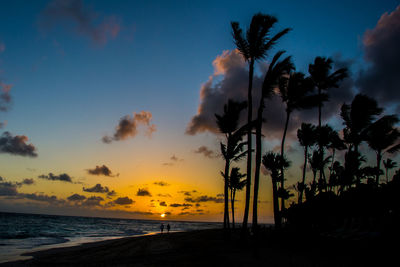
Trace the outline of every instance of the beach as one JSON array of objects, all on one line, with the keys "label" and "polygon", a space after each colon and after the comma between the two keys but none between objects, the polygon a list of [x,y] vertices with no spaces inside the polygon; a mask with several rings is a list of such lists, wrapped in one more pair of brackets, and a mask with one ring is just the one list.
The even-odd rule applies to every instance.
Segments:
[{"label": "beach", "polygon": [[369,237],[345,238],[338,238],[304,235],[304,233],[278,232],[266,229],[260,236],[256,250],[252,236],[245,242],[240,237],[240,230],[235,231],[228,240],[221,229],[201,230],[185,232],[169,233],[124,238],[84,244],[79,246],[52,249],[26,254],[33,257],[32,259],[5,263],[0,266],[387,266],[394,258],[395,246],[390,246],[386,239]]}]

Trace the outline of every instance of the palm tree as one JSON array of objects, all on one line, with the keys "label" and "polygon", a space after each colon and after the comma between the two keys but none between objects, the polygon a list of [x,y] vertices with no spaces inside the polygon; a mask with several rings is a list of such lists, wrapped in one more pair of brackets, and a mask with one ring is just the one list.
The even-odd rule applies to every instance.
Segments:
[{"label": "palm tree", "polygon": [[383,156],[386,152],[391,154],[397,152],[400,148],[400,144],[397,142],[400,137],[400,133],[398,129],[393,126],[400,121],[396,115],[386,115],[381,118],[372,124],[368,129],[366,135],[367,136],[366,140],[370,148],[376,152],[377,160],[376,169],[377,167],[376,178],[376,184],[379,184],[380,171],[381,161]]},{"label": "palm tree", "polygon": [[377,116],[381,114],[383,110],[382,108],[378,107],[378,103],[374,99],[362,94],[357,94],[350,105],[346,104],[342,104],[340,115],[344,122],[345,128],[343,129],[344,141],[349,145],[348,150],[352,150],[358,152],[358,148],[362,141],[366,141],[366,135],[368,127],[370,126]]},{"label": "palm tree", "polygon": [[247,140],[248,146],[247,153],[247,169],[246,198],[243,222],[243,230],[245,231],[247,228],[249,209],[251,184],[252,158],[252,130],[250,126],[252,119],[253,106],[252,101],[252,85],[253,81],[254,65],[256,61],[263,59],[267,56],[267,52],[271,49],[282,36],[289,32],[289,29],[284,29],[271,37],[270,31],[277,21],[275,17],[258,13],[253,16],[250,26],[247,30],[245,36],[238,22],[231,22],[232,33],[236,47],[248,63],[249,67],[249,72],[248,95],[247,101],[248,105],[248,111],[247,122],[249,126],[247,130]]},{"label": "palm tree", "polygon": [[247,142],[242,142],[242,137],[245,132],[245,127],[238,128],[238,123],[241,111],[246,108],[246,102],[236,102],[230,99],[229,99],[227,104],[224,105],[224,111],[223,115],[215,114],[216,120],[217,125],[221,133],[225,134],[226,144],[220,143],[221,147],[221,152],[225,160],[225,170],[222,174],[224,178],[224,229],[229,228],[229,204],[228,189],[229,175],[230,163],[233,161],[237,161],[244,157],[246,152],[243,152],[243,149]]},{"label": "palm tree", "polygon": [[330,177],[332,174],[333,170],[333,166],[335,162],[335,154],[336,150],[343,150],[347,148],[347,147],[344,142],[339,136],[338,132],[332,130],[329,135],[329,141],[328,148],[332,149],[332,156],[330,172]]},{"label": "palm tree", "polygon": [[264,79],[259,106],[257,111],[256,126],[256,146],[255,169],[254,183],[253,206],[253,219],[252,224],[253,232],[257,232],[258,222],[258,199],[259,181],[261,162],[262,144],[261,140],[262,136],[262,132],[263,112],[265,106],[264,99],[273,96],[274,90],[278,85],[280,79],[284,75],[288,73],[293,68],[293,64],[291,62],[291,58],[287,57],[281,61],[278,61],[280,57],[284,52],[280,51],[275,54],[272,61],[269,66],[266,74]]},{"label": "palm tree", "polygon": [[[320,97],[318,104],[318,126],[321,127],[322,109],[323,102],[327,101],[327,97],[323,97],[323,90],[326,94],[327,89],[338,87],[338,83],[342,80],[347,77],[347,68],[341,68],[331,73],[332,66],[333,62],[332,59],[328,58],[320,57],[316,57],[313,64],[309,64],[309,73],[314,84],[318,91],[318,94]],[[323,155],[323,147],[319,144],[320,155]],[[323,170],[320,168],[320,181],[322,181]]]},{"label": "palm tree", "polygon": [[395,168],[397,167],[397,163],[389,158],[385,161],[384,159],[383,163],[386,171],[386,180],[387,184],[389,182],[388,173],[390,169]]},{"label": "palm tree", "polygon": [[236,167],[232,168],[231,173],[229,179],[229,187],[231,191],[231,202],[232,222],[232,227],[234,230],[235,226],[235,220],[234,205],[236,193],[237,190],[241,191],[244,187],[246,184],[246,179],[242,180],[246,175],[247,174],[242,174],[240,173],[240,169]]},{"label": "palm tree", "polygon": [[[313,88],[312,82],[310,78],[305,78],[304,74],[300,72],[293,72],[287,77],[282,77],[278,88],[279,90],[279,94],[283,102],[286,106],[286,119],[285,126],[281,143],[281,156],[284,157],[284,149],[285,141],[291,113],[295,110],[304,109],[315,107],[317,101],[318,96],[314,95],[309,95]],[[284,175],[284,171],[282,170],[282,175],[281,188],[284,189],[284,184],[285,180]],[[281,202],[282,211],[285,207],[285,199],[281,198],[282,204]]]},{"label": "palm tree", "polygon": [[[303,172],[302,181],[299,185],[298,187],[299,191],[299,198],[298,203],[302,204],[303,197],[303,193],[305,185],[306,173],[307,166],[308,152],[308,148],[312,146],[316,143],[316,127],[311,124],[306,123],[302,123],[301,127],[297,132],[297,136],[300,143],[300,145],[304,147],[304,159]],[[316,174],[317,173],[315,173],[314,178]]]},{"label": "palm tree", "polygon": [[290,166],[290,162],[284,158],[279,154],[272,152],[267,152],[263,157],[262,162],[265,168],[270,171],[271,178],[272,182],[273,194],[273,201],[274,219],[276,228],[280,228],[282,223],[279,205],[278,183],[281,179],[281,172],[282,168],[285,169]]}]

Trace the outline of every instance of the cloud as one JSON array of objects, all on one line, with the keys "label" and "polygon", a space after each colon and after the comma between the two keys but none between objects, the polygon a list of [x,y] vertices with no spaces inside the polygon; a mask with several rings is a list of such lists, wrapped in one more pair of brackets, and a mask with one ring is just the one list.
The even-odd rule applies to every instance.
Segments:
[{"label": "cloud", "polygon": [[0,153],[6,153],[14,155],[26,156],[33,157],[37,157],[37,153],[36,148],[35,146],[31,144],[27,144],[28,138],[27,136],[21,135],[12,136],[12,134],[7,131],[5,132],[4,132],[0,138]]},{"label": "cloud", "polygon": [[72,183],[72,179],[69,175],[65,173],[59,175],[55,175],[52,173],[47,174],[49,175],[39,175],[38,178],[54,181],[61,181],[68,182]]},{"label": "cloud", "polygon": [[100,193],[106,193],[110,192],[109,188],[107,186],[103,187],[101,184],[96,184],[96,185],[90,188],[87,188],[83,187],[83,191],[85,192]]},{"label": "cloud", "polygon": [[67,198],[70,201],[82,201],[86,199],[86,196],[77,194],[78,193],[76,193],[72,195]]},{"label": "cloud", "polygon": [[161,206],[162,206],[166,207],[167,205],[165,201],[163,201],[158,204]]},{"label": "cloud", "polygon": [[185,201],[192,203],[210,202],[221,203],[223,203],[224,199],[219,197],[212,197],[210,196],[205,195],[192,199],[194,198],[185,198]]},{"label": "cloud", "polygon": [[82,204],[86,206],[101,206],[100,202],[105,200],[103,199],[105,198],[103,198],[99,196],[92,196],[88,198],[82,203]]},{"label": "cloud", "polygon": [[114,141],[118,141],[125,140],[129,138],[132,138],[136,136],[138,132],[137,128],[140,124],[146,127],[146,136],[151,137],[152,133],[156,131],[156,127],[153,123],[151,125],[152,115],[149,111],[142,111],[139,113],[135,113],[131,116],[127,115],[121,118],[115,130],[114,136],[104,136],[101,140],[105,143],[110,143]]},{"label": "cloud", "polygon": [[152,196],[150,192],[149,193],[148,189],[145,188],[141,189],[139,188],[136,194],[136,196],[147,196],[151,197]]},{"label": "cloud", "polygon": [[33,178],[26,178],[21,182],[19,182],[15,183],[19,186],[26,185],[33,185],[35,182]]},{"label": "cloud", "polygon": [[157,194],[157,196],[162,197],[173,197],[169,194]]},{"label": "cloud", "polygon": [[12,90],[13,85],[2,83],[4,82],[0,81],[0,111],[2,111],[4,112],[9,110],[11,101],[12,99],[10,94],[11,88]]},{"label": "cloud", "polygon": [[88,169],[87,172],[92,175],[102,175],[112,177],[119,176],[119,174],[113,175],[111,171],[106,165],[101,165],[103,166],[97,166],[93,169]]},{"label": "cloud", "polygon": [[400,6],[390,13],[386,12],[380,18],[376,26],[372,29],[367,30],[363,37],[364,55],[366,60],[370,67],[361,71],[357,82],[360,92],[375,98],[382,104],[395,104],[399,111],[400,92],[399,88],[400,80],[399,72],[400,50]]},{"label": "cloud", "polygon": [[53,204],[61,204],[65,203],[65,201],[61,199],[59,199],[54,195],[50,196],[45,194],[40,193],[42,194],[33,193],[27,194],[21,193],[17,196],[32,200],[36,201],[45,202]]},{"label": "cloud", "polygon": [[[197,113],[188,124],[186,130],[186,134],[193,135],[205,132],[219,133],[215,120],[215,114],[222,114],[224,104],[230,99],[238,101],[247,101],[248,76],[248,72],[246,64],[237,50],[225,51],[214,60],[214,74],[209,77],[208,81],[203,84],[200,89],[200,102]],[[263,115],[265,122],[263,125],[263,135],[270,140],[281,140],[286,116],[285,107],[279,96],[275,96],[265,101],[265,107]],[[339,108],[342,103],[346,101],[350,101],[352,97],[352,92],[350,88],[354,85],[351,79],[344,80],[339,88],[332,88],[330,91],[330,101],[324,106],[322,115],[325,120],[339,113]],[[317,117],[314,109],[300,112],[296,111],[292,113],[288,131],[288,139],[297,139],[295,132],[301,124],[301,122],[310,122],[317,121]],[[253,80],[253,118],[258,107],[260,96],[260,90],[263,80],[265,69],[261,75],[255,74]],[[342,59],[337,55],[335,59],[341,62],[335,62],[335,69],[340,66],[353,63]],[[246,120],[247,110],[241,113],[240,125],[244,124]]]},{"label": "cloud", "polygon": [[163,181],[157,181],[152,184],[154,184],[160,186],[169,186],[171,185]]},{"label": "cloud", "polygon": [[215,158],[217,156],[214,151],[205,146],[200,146],[196,151],[195,149],[194,153],[201,154],[206,157],[209,158]]},{"label": "cloud", "polygon": [[59,25],[73,27],[74,31],[80,35],[88,37],[94,42],[98,44],[105,44],[108,40],[116,38],[119,33],[121,28],[120,24],[121,24],[120,20],[115,16],[106,16],[108,17],[101,16],[92,10],[84,6],[82,0],[52,0],[47,6],[42,13],[40,19],[40,25],[42,30],[51,30],[55,25]]},{"label": "cloud", "polygon": [[[0,182],[0,196],[14,196],[18,194],[17,189],[17,185],[13,183],[9,182]],[[3,179],[0,179],[0,181],[3,181]]]},{"label": "cloud", "polygon": [[171,207],[192,207],[192,204],[182,203],[184,204],[174,203],[169,205]]},{"label": "cloud", "polygon": [[114,204],[121,205],[129,205],[134,203],[136,201],[134,201],[128,197],[120,197],[113,201]]},{"label": "cloud", "polygon": [[178,191],[178,193],[181,193],[185,195],[186,196],[191,196],[191,193],[193,192],[187,191]]}]

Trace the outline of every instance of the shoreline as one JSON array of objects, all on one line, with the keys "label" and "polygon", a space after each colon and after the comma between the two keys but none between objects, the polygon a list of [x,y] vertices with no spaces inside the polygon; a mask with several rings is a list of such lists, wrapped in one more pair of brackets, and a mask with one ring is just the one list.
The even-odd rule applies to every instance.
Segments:
[{"label": "shoreline", "polygon": [[396,247],[389,245],[394,241],[399,241],[395,237],[341,238],[333,238],[328,236],[310,232],[266,229],[261,231],[258,240],[251,236],[245,241],[240,238],[240,229],[233,230],[228,241],[222,229],[210,229],[208,230],[199,230],[137,236],[87,243],[77,246],[50,249],[24,254],[32,257],[32,259],[9,262],[0,264],[1,266],[130,266],[260,266],[388,266],[393,262],[399,262],[396,258]]}]

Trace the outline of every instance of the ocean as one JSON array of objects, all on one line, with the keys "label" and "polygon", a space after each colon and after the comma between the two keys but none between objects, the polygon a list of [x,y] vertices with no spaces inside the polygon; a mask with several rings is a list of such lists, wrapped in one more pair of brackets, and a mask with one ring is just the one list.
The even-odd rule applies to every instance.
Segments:
[{"label": "ocean", "polygon": [[30,256],[22,256],[21,254],[29,252],[58,247],[63,247],[77,245],[85,243],[117,238],[150,234],[160,232],[160,225],[169,223],[171,227],[171,232],[176,231],[185,231],[216,228],[222,228],[222,223],[214,223],[200,222],[143,220],[127,219],[103,218],[90,217],[66,216],[11,213],[6,213],[0,212],[0,263],[31,258]]}]

